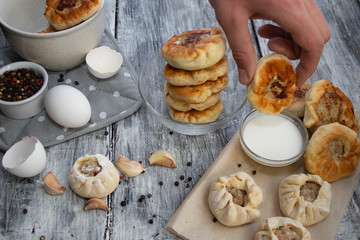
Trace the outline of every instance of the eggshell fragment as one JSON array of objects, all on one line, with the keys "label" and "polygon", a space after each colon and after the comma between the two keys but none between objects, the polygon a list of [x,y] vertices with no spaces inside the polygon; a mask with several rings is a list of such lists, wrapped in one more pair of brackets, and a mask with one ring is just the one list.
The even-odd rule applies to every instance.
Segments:
[{"label": "eggshell fragment", "polygon": [[81,127],[88,123],[91,117],[91,106],[87,98],[82,92],[75,88],[67,85],[60,85],[54,87],[50,89],[45,98],[45,108],[47,113],[51,119],[62,126],[70,128],[76,128]]},{"label": "eggshell fragment", "polygon": [[46,160],[46,153],[44,148],[40,141],[36,137],[32,137],[23,140],[16,143],[7,151],[3,157],[2,162],[3,167],[9,172],[17,176],[22,177],[32,177],[38,174],[45,168]]},{"label": "eggshell fragment", "polygon": [[117,72],[120,68],[123,62],[123,58],[121,54],[117,52],[106,46],[101,46],[99,47],[94,49],[89,52],[86,56],[86,60],[87,66],[91,74],[98,78],[103,79],[108,78],[112,76],[117,73]]}]

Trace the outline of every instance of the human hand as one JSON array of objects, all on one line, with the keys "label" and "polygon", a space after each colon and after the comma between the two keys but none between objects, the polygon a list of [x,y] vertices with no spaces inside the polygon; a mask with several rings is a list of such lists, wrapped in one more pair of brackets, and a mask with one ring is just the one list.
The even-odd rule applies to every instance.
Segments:
[{"label": "human hand", "polygon": [[257,58],[248,27],[248,19],[258,19],[271,20],[279,26],[268,24],[263,26],[258,29],[258,34],[262,37],[269,39],[268,46],[270,50],[284,55],[292,60],[299,59],[300,61],[296,68],[297,78],[297,85],[302,85],[315,71],[319,61],[325,44],[330,38],[331,34],[325,19],[314,1],[315,0],[208,0],[215,10],[217,20],[223,29],[226,35],[235,60],[237,64],[239,73],[239,81],[243,84],[249,84],[254,76]]}]

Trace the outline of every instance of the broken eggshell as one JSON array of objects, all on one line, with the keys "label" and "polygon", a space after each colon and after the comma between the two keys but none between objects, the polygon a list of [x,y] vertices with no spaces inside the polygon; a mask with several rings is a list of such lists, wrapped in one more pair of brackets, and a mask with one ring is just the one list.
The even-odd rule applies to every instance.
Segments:
[{"label": "broken eggshell", "polygon": [[116,74],[120,68],[123,62],[123,58],[121,54],[117,52],[106,46],[100,46],[90,51],[86,56],[86,63],[89,70],[91,74],[98,78],[103,79],[108,78]]},{"label": "broken eggshell", "polygon": [[32,137],[20,141],[16,143],[7,151],[3,157],[2,162],[3,167],[9,172],[17,176],[22,177],[32,177],[40,173],[45,168],[46,160],[46,153],[44,148],[40,141],[36,137]]}]

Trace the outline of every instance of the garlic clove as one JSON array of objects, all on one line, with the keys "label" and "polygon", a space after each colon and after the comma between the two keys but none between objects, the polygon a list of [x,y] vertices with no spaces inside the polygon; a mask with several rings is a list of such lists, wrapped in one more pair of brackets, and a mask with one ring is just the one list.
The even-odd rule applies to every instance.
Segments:
[{"label": "garlic clove", "polygon": [[84,209],[86,210],[99,209],[103,210],[107,212],[109,212],[109,209],[107,205],[102,199],[96,198],[92,198],[86,202],[85,207]]},{"label": "garlic clove", "polygon": [[59,195],[63,194],[66,189],[64,186],[62,186],[54,174],[50,171],[44,177],[44,190],[50,195]]},{"label": "garlic clove", "polygon": [[122,174],[126,176],[127,177],[135,177],[142,173],[144,170],[143,166],[139,162],[132,160],[131,160],[126,157],[122,155],[120,155],[116,161],[116,166],[118,167]]},{"label": "garlic clove", "polygon": [[163,150],[160,150],[155,152],[150,156],[149,161],[150,165],[159,165],[172,168],[176,168],[175,158],[174,158],[172,154],[167,151]]}]

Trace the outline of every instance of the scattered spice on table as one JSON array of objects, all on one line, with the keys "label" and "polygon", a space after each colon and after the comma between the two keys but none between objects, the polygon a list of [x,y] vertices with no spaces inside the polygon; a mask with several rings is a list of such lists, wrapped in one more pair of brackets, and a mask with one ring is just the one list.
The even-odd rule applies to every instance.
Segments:
[{"label": "scattered spice on table", "polygon": [[151,219],[147,222],[150,224],[153,224],[153,219]]},{"label": "scattered spice on table", "polygon": [[257,171],[256,173],[256,170],[253,170],[252,173],[254,175],[256,175]]},{"label": "scattered spice on table", "polygon": [[217,220],[214,216],[213,221],[213,222],[217,222]]},{"label": "scattered spice on table", "polygon": [[126,207],[126,201],[125,200],[121,202],[120,205],[124,207],[125,205]]},{"label": "scattered spice on table", "polygon": [[177,181],[175,181],[174,185],[177,186],[179,186],[179,182]]},{"label": "scattered spice on table", "polygon": [[160,180],[159,185],[162,186],[163,184],[162,180],[161,182]]},{"label": "scattered spice on table", "polygon": [[40,239],[41,240],[45,240],[45,236],[41,236]]},{"label": "scattered spice on table", "polygon": [[184,180],[185,176],[184,178],[184,175],[181,175],[180,178],[180,180]]},{"label": "scattered spice on table", "polygon": [[188,188],[191,186],[187,183],[185,187]]},{"label": "scattered spice on table", "polygon": [[168,133],[171,135],[173,135],[173,132],[171,131]]},{"label": "scattered spice on table", "polygon": [[28,210],[26,209],[24,209],[23,212],[23,214],[27,214]]},{"label": "scattered spice on table", "polygon": [[32,183],[33,182],[31,178],[28,178],[27,181],[27,183]]},{"label": "scattered spice on table", "polygon": [[242,165],[239,163],[237,166],[240,168]]},{"label": "scattered spice on table", "polygon": [[75,85],[79,85],[79,82],[77,81],[74,82]]},{"label": "scattered spice on table", "polygon": [[188,177],[187,181],[188,179],[188,181],[192,181],[192,177]]},{"label": "scattered spice on table", "polygon": [[187,162],[187,166],[191,166],[193,164],[191,162]]},{"label": "scattered spice on table", "polygon": [[153,195],[149,193],[147,196],[149,198],[153,197],[151,196]]},{"label": "scattered spice on table", "polygon": [[11,102],[14,102],[26,99],[34,95],[40,90],[44,83],[44,79],[42,75],[33,69],[19,68],[19,69],[7,71],[0,75],[0,100]]}]

